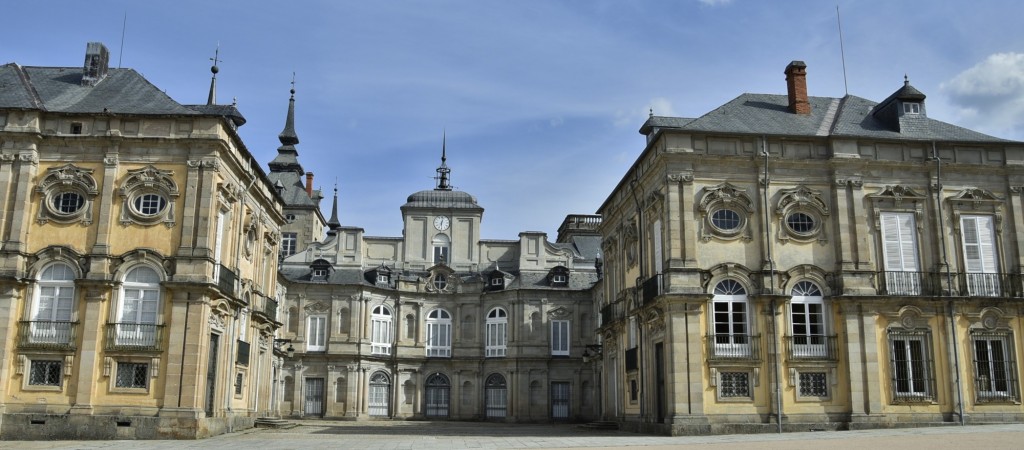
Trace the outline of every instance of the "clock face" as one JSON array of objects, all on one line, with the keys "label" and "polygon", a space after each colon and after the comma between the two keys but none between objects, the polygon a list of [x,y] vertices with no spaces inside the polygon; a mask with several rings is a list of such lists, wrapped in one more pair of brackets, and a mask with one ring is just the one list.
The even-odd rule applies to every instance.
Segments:
[{"label": "clock face", "polygon": [[434,225],[437,230],[442,231],[447,230],[450,225],[450,219],[445,216],[439,216],[434,219]]}]

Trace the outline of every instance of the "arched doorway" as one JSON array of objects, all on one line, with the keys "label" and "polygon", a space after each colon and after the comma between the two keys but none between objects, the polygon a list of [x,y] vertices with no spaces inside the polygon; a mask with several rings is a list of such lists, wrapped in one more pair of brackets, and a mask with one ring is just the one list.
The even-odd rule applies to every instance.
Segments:
[{"label": "arched doorway", "polygon": [[369,390],[369,410],[368,412],[371,417],[390,417],[390,394],[391,384],[390,379],[386,373],[379,371],[371,375]]},{"label": "arched doorway", "polygon": [[507,415],[507,386],[505,378],[501,375],[496,373],[489,376],[486,381],[485,388],[485,410],[486,418],[491,419],[504,419]]},{"label": "arched doorway", "polygon": [[425,385],[425,392],[426,402],[425,415],[429,418],[448,418],[450,410],[450,381],[446,376],[440,373],[434,373],[427,378]]}]

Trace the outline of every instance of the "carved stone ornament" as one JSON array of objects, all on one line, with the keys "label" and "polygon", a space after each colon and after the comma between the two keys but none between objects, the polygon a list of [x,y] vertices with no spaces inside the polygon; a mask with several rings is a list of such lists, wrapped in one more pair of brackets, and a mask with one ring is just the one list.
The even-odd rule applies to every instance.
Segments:
[{"label": "carved stone ornament", "polygon": [[784,242],[791,240],[802,242],[814,241],[825,242],[826,237],[823,224],[830,213],[829,208],[823,197],[821,192],[801,185],[794,188],[784,189],[779,192],[775,213],[780,222],[778,228],[780,241]]},{"label": "carved stone ornament", "polygon": [[867,196],[871,200],[876,203],[881,202],[889,202],[896,207],[905,207],[904,203],[915,203],[927,200],[925,196],[921,195],[911,188],[901,185],[887,185],[878,192]]},{"label": "carved stone ornament", "polygon": [[208,324],[213,328],[221,330],[225,329],[225,317],[215,313],[211,313],[208,317]]},{"label": "carved stone ornament", "polygon": [[690,184],[694,181],[693,172],[681,172],[679,173],[670,174],[666,177],[668,181],[673,183]]},{"label": "carved stone ornament", "polygon": [[35,190],[42,198],[42,204],[37,217],[37,222],[41,224],[51,220],[60,223],[73,223],[77,222],[87,225],[92,223],[93,200],[98,193],[97,183],[92,175],[93,170],[79,168],[70,163],[60,167],[49,168],[39,184]]},{"label": "carved stone ornament", "polygon": [[458,285],[461,281],[454,271],[442,264],[440,264],[430,269],[430,274],[425,281],[425,291],[433,293],[452,293],[457,292]]},{"label": "carved stone ornament", "polygon": [[547,312],[549,317],[556,319],[563,319],[569,317],[572,311],[567,308],[563,307],[558,307]]},{"label": "carved stone ornament", "polygon": [[12,154],[4,153],[5,154],[0,154],[0,163],[12,163],[16,159],[16,155]]},{"label": "carved stone ornament", "polygon": [[626,255],[627,267],[631,268],[636,266],[638,262],[638,248],[639,242],[637,226],[634,222],[630,221],[622,226],[620,230],[624,246],[624,251]]},{"label": "carved stone ornament", "polygon": [[173,172],[159,169],[153,166],[148,166],[144,168],[129,171],[119,191],[123,201],[120,220],[123,225],[135,224],[140,225],[151,225],[163,222],[168,228],[174,227],[174,220],[175,200],[179,195],[178,187],[173,178]]},{"label": "carved stone ornament", "polygon": [[700,237],[705,243],[714,239],[730,240],[737,239],[752,240],[748,224],[749,218],[754,213],[754,202],[744,189],[739,188],[726,181],[718,185],[704,188],[698,206],[702,219],[702,225],[700,231]]},{"label": "carved stone ornament", "polygon": [[313,314],[326,312],[330,309],[330,305],[328,303],[320,301],[315,301],[305,306],[304,309],[307,314]]}]

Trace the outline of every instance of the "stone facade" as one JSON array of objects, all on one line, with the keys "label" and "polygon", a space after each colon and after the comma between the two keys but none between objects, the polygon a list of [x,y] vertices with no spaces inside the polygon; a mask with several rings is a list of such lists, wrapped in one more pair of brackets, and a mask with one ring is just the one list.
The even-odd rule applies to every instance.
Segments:
[{"label": "stone facade", "polygon": [[13,63],[0,66],[0,188],[0,408],[0,438],[9,439],[199,438],[251,426],[257,417],[272,414],[273,337],[277,326],[276,277],[283,204],[269,179],[251,157],[235,130],[246,121],[233,106],[215,105],[213,89],[207,105],[180,105],[132,70],[108,68],[108,52],[102,44],[89,43],[84,67],[23,67]]},{"label": "stone facade", "polygon": [[901,426],[949,422],[1003,422],[1023,420],[1017,351],[1022,345],[1022,308],[1024,143],[999,139],[927,118],[924,95],[907,83],[881,104],[855,97],[806,97],[806,65],[797,60],[786,69],[788,95],[745,94],[699,119],[652,116],[642,128],[647,147],[600,209],[605,278],[595,289],[601,318],[603,418],[620,421],[626,428],[676,434]]}]

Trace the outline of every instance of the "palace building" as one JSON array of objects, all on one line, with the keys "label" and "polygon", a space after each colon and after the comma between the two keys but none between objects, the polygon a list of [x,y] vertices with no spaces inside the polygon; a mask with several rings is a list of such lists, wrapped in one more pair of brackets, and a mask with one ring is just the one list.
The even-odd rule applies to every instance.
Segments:
[{"label": "palace building", "polygon": [[246,121],[234,106],[215,103],[216,65],[207,104],[185,105],[174,101],[132,69],[110,68],[106,46],[89,42],[82,67],[27,67],[12,63],[0,66],[0,338],[0,438],[13,439],[199,438],[251,426],[257,417],[274,415],[272,384],[278,294],[277,278],[283,199],[236,133]]},{"label": "palace building", "polygon": [[996,138],[929,118],[925,95],[906,82],[881,103],[850,95],[838,98],[808,96],[805,63],[796,60],[786,67],[787,95],[745,94],[698,118],[650,117],[641,129],[647,146],[600,208],[604,278],[595,289],[600,317],[603,418],[618,420],[627,429],[679,434],[904,426],[909,424],[1012,422],[1024,420],[1020,384],[1024,256],[1024,143]]}]

